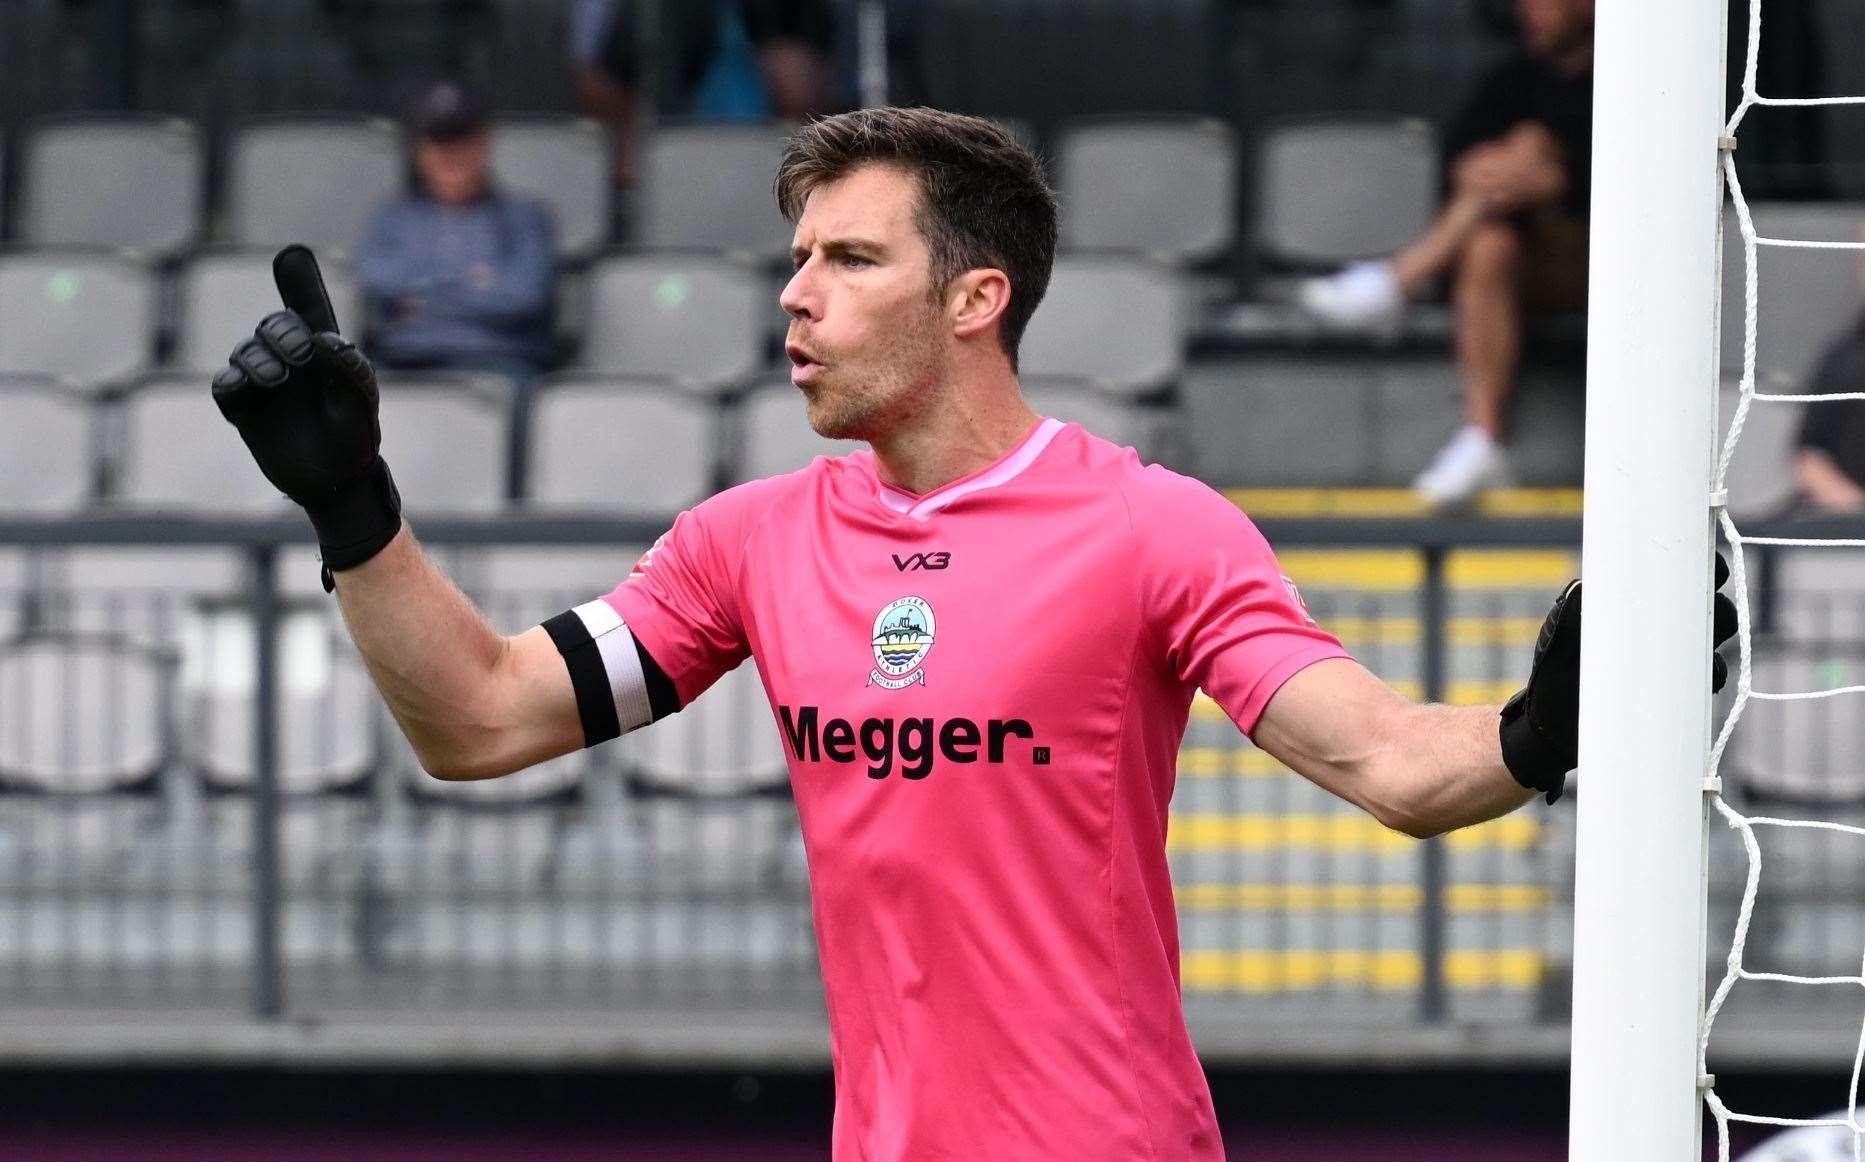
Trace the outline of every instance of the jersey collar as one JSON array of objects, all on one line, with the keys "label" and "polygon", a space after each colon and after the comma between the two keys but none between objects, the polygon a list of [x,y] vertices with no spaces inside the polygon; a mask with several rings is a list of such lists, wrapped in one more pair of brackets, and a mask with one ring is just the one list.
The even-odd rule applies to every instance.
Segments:
[{"label": "jersey collar", "polygon": [[895,512],[923,522],[944,507],[965,496],[1006,483],[1030,466],[1065,425],[1055,418],[1043,418],[1020,443],[992,464],[925,494],[914,494],[876,479],[877,494],[882,504]]}]

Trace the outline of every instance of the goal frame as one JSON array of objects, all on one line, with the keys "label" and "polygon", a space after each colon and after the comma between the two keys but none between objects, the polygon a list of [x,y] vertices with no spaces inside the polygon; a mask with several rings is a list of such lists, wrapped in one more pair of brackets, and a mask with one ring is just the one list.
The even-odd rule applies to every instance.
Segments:
[{"label": "goal frame", "polygon": [[1569,1144],[1571,1162],[1698,1162],[1704,1117],[1697,1066],[1706,984],[1707,893],[1705,854],[1711,807],[1705,787],[1711,734],[1710,655],[1711,577],[1723,186],[1720,159],[1725,97],[1727,5],[1718,0],[1599,0],[1596,7],[1583,574],[1583,605]]}]

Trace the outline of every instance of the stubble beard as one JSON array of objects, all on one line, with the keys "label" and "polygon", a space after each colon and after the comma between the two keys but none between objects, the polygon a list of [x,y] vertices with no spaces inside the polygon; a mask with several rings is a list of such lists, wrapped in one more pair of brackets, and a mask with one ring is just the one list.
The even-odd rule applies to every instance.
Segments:
[{"label": "stubble beard", "polygon": [[932,387],[940,381],[941,358],[930,313],[916,318],[912,326],[886,345],[883,360],[850,369],[839,362],[823,372],[808,397],[807,416],[812,429],[822,438],[874,441],[884,438],[931,404]]}]

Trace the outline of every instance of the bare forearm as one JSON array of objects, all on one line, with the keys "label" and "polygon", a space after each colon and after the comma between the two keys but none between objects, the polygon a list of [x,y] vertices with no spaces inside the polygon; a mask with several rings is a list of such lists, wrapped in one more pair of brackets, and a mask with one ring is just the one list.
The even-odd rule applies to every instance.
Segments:
[{"label": "bare forearm", "polygon": [[1462,707],[1432,704],[1413,708],[1414,719],[1402,736],[1416,742],[1403,775],[1407,788],[1401,796],[1410,834],[1438,835],[1510,813],[1525,804],[1537,794],[1514,780],[1503,762],[1499,732],[1499,706]]},{"label": "bare forearm", "polygon": [[442,777],[457,773],[460,760],[492,731],[483,703],[507,642],[426,555],[405,522],[388,547],[362,565],[333,574],[343,618],[379,691],[427,770]]}]

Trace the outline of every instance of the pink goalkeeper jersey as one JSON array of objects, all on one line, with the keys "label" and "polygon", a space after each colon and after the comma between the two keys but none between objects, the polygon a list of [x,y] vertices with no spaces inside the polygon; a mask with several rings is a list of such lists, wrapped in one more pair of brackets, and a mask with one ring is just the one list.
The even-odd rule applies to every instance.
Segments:
[{"label": "pink goalkeeper jersey", "polygon": [[1138,461],[1136,454],[1051,418],[995,464],[921,497],[882,484],[869,450],[728,490],[685,514],[604,601],[672,681],[684,706],[748,655],[755,659],[785,743],[809,865],[837,1091],[833,1144],[837,1162],[1220,1159],[1223,1152],[1206,1083],[1182,1018],[1176,915],[1164,844],[1178,752],[1195,689],[1204,688],[1247,733],[1282,682],[1312,662],[1347,655],[1307,614],[1260,534],[1236,507],[1199,482]]}]

